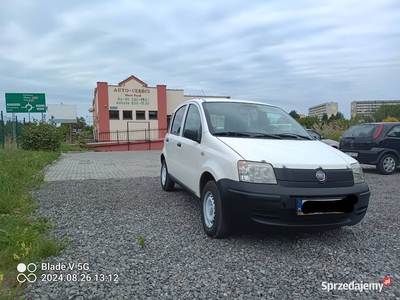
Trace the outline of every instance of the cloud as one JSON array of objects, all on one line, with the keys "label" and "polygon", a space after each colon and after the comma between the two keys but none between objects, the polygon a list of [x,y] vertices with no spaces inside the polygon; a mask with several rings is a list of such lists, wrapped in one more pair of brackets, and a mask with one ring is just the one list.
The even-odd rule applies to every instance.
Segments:
[{"label": "cloud", "polygon": [[[227,94],[233,97],[263,101],[278,105],[289,111],[293,109],[306,114],[308,107],[327,101],[339,101],[339,110],[349,116],[350,102],[363,99],[400,99],[400,90],[397,83],[400,72],[400,3],[396,0],[368,1],[348,0],[296,1],[292,0],[274,1],[203,1],[199,2],[181,1],[130,1],[126,0],[108,1],[37,1],[17,0],[0,2],[0,94],[11,91],[46,91],[48,102],[79,103],[79,113],[86,116],[91,103],[96,81],[107,81],[113,85],[133,74],[150,85],[165,84],[170,88],[183,88],[187,94]],[[0,103],[0,109],[4,109],[4,103]]]}]

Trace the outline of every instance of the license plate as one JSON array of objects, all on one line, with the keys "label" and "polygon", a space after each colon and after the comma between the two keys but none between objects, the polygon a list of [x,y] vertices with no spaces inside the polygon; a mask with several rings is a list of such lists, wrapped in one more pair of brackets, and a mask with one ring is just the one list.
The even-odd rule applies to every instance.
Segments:
[{"label": "license plate", "polygon": [[346,154],[352,157],[357,157],[358,155],[358,153],[354,152],[345,152]]},{"label": "license plate", "polygon": [[311,200],[297,199],[297,215],[303,216],[320,215],[343,214],[342,213],[344,212],[334,212],[336,211],[328,212],[320,212],[304,213],[302,209],[303,204],[309,201],[338,201],[342,199],[325,199]]}]

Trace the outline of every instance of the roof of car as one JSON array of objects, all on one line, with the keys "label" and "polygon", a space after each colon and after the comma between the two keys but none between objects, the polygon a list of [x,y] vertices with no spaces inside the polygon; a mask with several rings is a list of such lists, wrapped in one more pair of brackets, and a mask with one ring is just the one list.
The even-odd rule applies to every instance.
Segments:
[{"label": "roof of car", "polygon": [[256,101],[245,100],[237,99],[233,99],[215,98],[195,98],[197,99],[192,99],[187,101],[192,101],[211,102],[226,102],[243,103],[262,104],[262,105],[277,106],[275,105],[269,104],[264,102]]},{"label": "roof of car", "polygon": [[373,122],[369,123],[360,123],[355,125],[381,125],[379,124],[388,125],[393,125],[400,124],[400,122]]}]

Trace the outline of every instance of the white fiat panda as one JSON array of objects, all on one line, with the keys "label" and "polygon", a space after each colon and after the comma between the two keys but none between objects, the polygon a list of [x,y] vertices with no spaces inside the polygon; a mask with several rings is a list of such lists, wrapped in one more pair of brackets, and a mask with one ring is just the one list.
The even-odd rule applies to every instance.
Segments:
[{"label": "white fiat panda", "polygon": [[178,184],[201,199],[202,221],[206,234],[213,238],[223,238],[229,235],[232,224],[237,217],[244,217],[263,224],[290,227],[324,227],[331,228],[354,225],[360,222],[366,213],[370,195],[369,187],[364,180],[362,168],[357,161],[344,153],[312,138],[305,129],[283,110],[275,106],[241,100],[201,99],[194,99],[181,104],[174,112],[168,132],[165,137],[161,158],[161,172],[160,179],[163,190],[170,191]]}]

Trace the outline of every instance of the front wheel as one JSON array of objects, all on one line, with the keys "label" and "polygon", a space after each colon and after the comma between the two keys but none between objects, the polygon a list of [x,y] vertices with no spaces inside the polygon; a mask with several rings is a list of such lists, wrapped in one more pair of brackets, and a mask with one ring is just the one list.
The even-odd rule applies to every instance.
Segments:
[{"label": "front wheel", "polygon": [[165,191],[171,191],[174,189],[175,183],[170,177],[168,171],[168,170],[165,159],[162,162],[161,167],[160,178],[162,189]]},{"label": "front wheel", "polygon": [[380,160],[377,166],[377,168],[379,171],[381,173],[385,175],[389,175],[393,174],[396,170],[397,166],[397,161],[396,157],[392,154],[385,154]]},{"label": "front wheel", "polygon": [[226,208],[223,204],[219,190],[219,189],[215,181],[212,180],[207,183],[203,189],[201,198],[202,202],[202,212],[201,210],[203,227],[207,235],[213,238],[223,238],[229,236],[230,228],[230,221],[229,214]]}]

